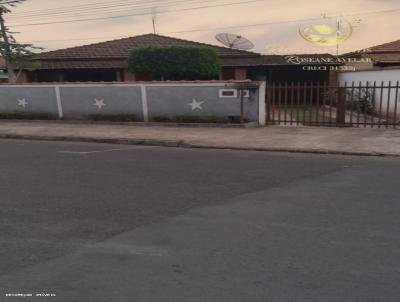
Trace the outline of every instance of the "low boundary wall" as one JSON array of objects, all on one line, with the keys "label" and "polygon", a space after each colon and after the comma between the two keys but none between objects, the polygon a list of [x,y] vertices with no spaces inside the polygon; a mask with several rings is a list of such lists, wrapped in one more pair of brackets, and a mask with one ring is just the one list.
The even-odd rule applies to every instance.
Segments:
[{"label": "low boundary wall", "polygon": [[[5,113],[21,112],[28,113],[45,113],[57,115],[61,119],[71,119],[84,118],[91,115],[134,115],[138,120],[147,122],[156,117],[175,117],[179,116],[194,117],[216,117],[221,118],[240,117],[241,100],[239,90],[233,87],[237,83],[227,82],[197,82],[195,83],[154,83],[122,84],[118,83],[84,84],[39,84],[17,85],[0,85],[0,112]],[[251,122],[257,122],[261,125],[265,125],[265,82],[252,82],[254,88],[244,90],[244,118]]]}]

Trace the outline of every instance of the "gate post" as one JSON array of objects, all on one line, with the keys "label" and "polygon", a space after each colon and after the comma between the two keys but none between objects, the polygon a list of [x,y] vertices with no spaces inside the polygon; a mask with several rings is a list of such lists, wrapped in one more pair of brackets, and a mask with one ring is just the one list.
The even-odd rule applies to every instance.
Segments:
[{"label": "gate post", "polygon": [[267,121],[267,115],[266,117],[267,112],[266,105],[266,91],[267,89],[266,82],[262,81],[259,87],[259,125],[261,126],[265,126]]},{"label": "gate post", "polygon": [[346,101],[345,92],[343,87],[337,87],[337,108],[336,121],[337,125],[341,125],[341,126],[345,125],[346,121]]}]

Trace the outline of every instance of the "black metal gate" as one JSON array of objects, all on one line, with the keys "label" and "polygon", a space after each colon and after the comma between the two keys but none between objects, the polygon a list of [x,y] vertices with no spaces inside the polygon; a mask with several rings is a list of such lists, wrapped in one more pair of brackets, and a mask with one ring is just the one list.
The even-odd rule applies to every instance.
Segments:
[{"label": "black metal gate", "polygon": [[297,83],[267,83],[266,96],[267,124],[292,125],[337,126],[362,127],[396,127],[400,126],[400,87],[398,81],[395,85],[380,83],[355,83],[331,86],[326,83],[299,82]]}]

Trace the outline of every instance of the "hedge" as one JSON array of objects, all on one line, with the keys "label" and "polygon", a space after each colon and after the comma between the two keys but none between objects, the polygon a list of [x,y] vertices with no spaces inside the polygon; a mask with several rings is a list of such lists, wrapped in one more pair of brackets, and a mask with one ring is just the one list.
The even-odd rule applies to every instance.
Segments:
[{"label": "hedge", "polygon": [[203,46],[148,46],[137,48],[130,51],[128,62],[127,70],[132,73],[138,76],[151,76],[153,80],[209,80],[218,78],[220,68],[217,54],[215,50],[209,47]]}]

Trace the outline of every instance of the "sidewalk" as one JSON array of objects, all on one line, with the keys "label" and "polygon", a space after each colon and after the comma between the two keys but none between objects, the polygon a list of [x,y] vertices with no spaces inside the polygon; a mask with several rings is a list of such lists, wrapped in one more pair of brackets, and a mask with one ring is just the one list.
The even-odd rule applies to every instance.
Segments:
[{"label": "sidewalk", "polygon": [[342,128],[308,127],[287,127],[273,126],[262,128],[237,129],[233,128],[197,128],[175,127],[152,127],[125,125],[86,124],[55,122],[29,122],[1,121],[0,126],[0,138],[22,138],[29,139],[103,142],[129,144],[138,144],[183,147],[210,148],[223,148],[247,150],[281,151],[365,155],[383,155],[400,156],[400,129]]}]

